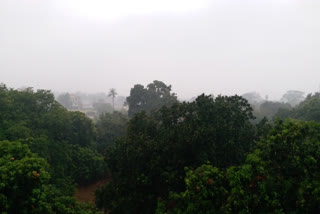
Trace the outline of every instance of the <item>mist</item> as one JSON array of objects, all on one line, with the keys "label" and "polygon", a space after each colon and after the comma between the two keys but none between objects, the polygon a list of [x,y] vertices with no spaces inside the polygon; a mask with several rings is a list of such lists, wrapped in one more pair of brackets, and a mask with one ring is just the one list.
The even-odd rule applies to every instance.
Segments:
[{"label": "mist", "polygon": [[287,90],[299,90],[307,93],[318,91],[320,84],[320,2],[313,0],[262,0],[258,1],[250,0],[237,1],[233,0],[199,1],[162,1],[149,1],[136,1],[135,4],[124,1],[119,2],[115,1],[79,1],[1,0],[0,5],[0,81],[13,88],[26,87],[43,88],[61,92],[73,92],[80,91],[88,93],[107,92],[111,88],[116,88],[120,95],[127,96],[135,83],[146,85],[154,80],[160,80],[172,86],[172,90],[177,93],[180,99],[187,99],[202,93],[230,95],[256,91],[263,96],[268,95],[270,99],[279,99]]},{"label": "mist", "polygon": [[0,0],[0,213],[45,213],[68,214],[80,213],[97,214],[208,213],[319,213],[320,207],[320,8],[320,0]]}]

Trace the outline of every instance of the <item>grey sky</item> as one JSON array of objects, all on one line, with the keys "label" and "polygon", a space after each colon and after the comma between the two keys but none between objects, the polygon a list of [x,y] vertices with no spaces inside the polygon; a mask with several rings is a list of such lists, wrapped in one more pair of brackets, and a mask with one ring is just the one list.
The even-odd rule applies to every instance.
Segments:
[{"label": "grey sky", "polygon": [[[94,92],[107,91],[112,87],[116,88],[120,94],[127,95],[131,87],[136,83],[146,84],[158,79],[174,86],[173,90],[182,98],[194,96],[201,93],[241,94],[246,92],[257,91],[263,95],[268,94],[271,99],[277,98],[287,90],[293,89],[309,92],[319,91],[320,81],[320,0],[222,0],[202,1],[201,5],[195,0],[187,0],[187,6],[177,0],[154,1],[149,5],[143,0],[137,0],[137,8],[132,4],[133,0],[117,0],[106,1],[98,0],[81,0],[81,8],[74,0],[0,0],[0,81],[11,87],[31,86],[59,91],[75,91]],[[170,9],[170,2],[174,5]]]}]

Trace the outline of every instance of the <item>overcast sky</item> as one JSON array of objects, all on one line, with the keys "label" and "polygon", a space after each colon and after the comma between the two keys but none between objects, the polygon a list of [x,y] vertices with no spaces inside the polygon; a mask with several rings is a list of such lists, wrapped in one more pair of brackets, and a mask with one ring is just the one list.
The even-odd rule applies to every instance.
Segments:
[{"label": "overcast sky", "polygon": [[128,95],[131,87],[138,83],[145,85],[157,79],[171,85],[180,98],[192,97],[203,92],[217,94],[241,94],[252,91],[256,91],[273,99],[279,98],[285,91],[293,89],[308,92],[318,91],[320,86],[320,0],[150,0],[0,0],[0,81],[11,87],[29,86],[57,91],[71,91],[96,92],[107,91],[112,87],[117,89],[120,94]]}]

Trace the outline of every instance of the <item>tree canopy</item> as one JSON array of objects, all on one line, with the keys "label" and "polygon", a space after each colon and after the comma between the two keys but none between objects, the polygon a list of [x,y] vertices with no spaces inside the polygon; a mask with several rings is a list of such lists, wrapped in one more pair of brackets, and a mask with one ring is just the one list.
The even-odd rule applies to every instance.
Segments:
[{"label": "tree canopy", "polygon": [[171,85],[167,86],[165,83],[156,80],[151,83],[145,88],[144,86],[139,84],[135,85],[130,91],[130,96],[127,97],[127,103],[129,108],[128,113],[129,117],[131,117],[135,114],[142,111],[149,113],[153,110],[157,110],[163,106],[169,106],[177,102],[177,97],[175,93],[171,93]]},{"label": "tree canopy", "polygon": [[49,165],[45,159],[41,158],[36,154],[31,152],[28,146],[22,142],[16,141],[0,141],[0,213],[31,213],[40,214],[44,213],[53,214],[90,214],[99,213],[94,207],[76,202],[74,198],[63,194],[55,186],[50,183]]},{"label": "tree canopy", "polygon": [[[44,90],[37,90],[36,92],[31,88],[27,88],[23,90],[8,89],[5,85],[1,85],[0,90],[0,145],[1,147],[0,158],[3,164],[1,164],[1,190],[0,197],[2,212],[16,213],[29,213],[34,209],[36,210],[31,213],[78,213],[85,212],[72,196],[74,190],[75,184],[83,184],[94,181],[104,176],[106,168],[103,156],[96,151],[96,131],[93,122],[82,113],[78,112],[69,112],[55,100],[53,95],[50,91]],[[57,202],[62,199],[66,202]]]},{"label": "tree canopy", "polygon": [[302,102],[305,99],[304,94],[306,93],[299,91],[292,90],[287,92],[282,96],[281,101],[282,101],[286,103],[288,103],[293,107],[297,105]]},{"label": "tree canopy", "polygon": [[28,88],[21,90],[8,89],[5,85],[0,84],[0,213],[81,213],[100,213],[95,206],[77,202],[73,196],[75,185],[83,185],[92,183],[107,177],[111,181],[96,191],[96,207],[109,213],[158,213],[207,213],[318,213],[320,209],[320,115],[320,93],[310,94],[304,100],[291,109],[291,104],[267,101],[255,107],[256,114],[263,119],[255,120],[253,109],[245,98],[238,96],[210,96],[202,94],[190,102],[178,102],[175,94],[171,92],[171,87],[159,81],[155,81],[146,87],[135,85],[128,99],[130,117],[120,112],[103,113],[93,121],[80,112],[68,110],[56,101],[51,91]]},{"label": "tree canopy", "polygon": [[319,168],[320,158],[320,141],[319,137],[320,125],[313,122],[299,122],[290,120],[286,122],[278,121],[266,139],[261,140],[254,151],[248,155],[244,164],[237,167],[230,167],[225,171],[208,164],[203,165],[194,170],[188,168],[185,179],[186,190],[180,193],[176,192],[171,192],[168,201],[162,199],[158,200],[158,204],[157,213],[198,213],[202,214],[209,213],[318,213],[320,210],[319,202],[320,198],[320,172]]},{"label": "tree canopy", "polygon": [[252,109],[245,99],[238,96],[227,97],[219,96],[214,99],[210,96],[201,95],[193,103],[177,103],[169,107],[165,106],[158,111],[148,115],[144,112],[136,114],[129,122],[126,137],[107,153],[107,157],[113,179],[108,185],[97,193],[97,205],[107,210],[111,210],[115,213],[147,213],[154,212],[157,197],[167,195],[169,190],[182,190],[186,187],[183,183],[184,167],[196,167],[209,161],[220,167],[242,164],[245,159],[245,154],[250,151],[255,134],[255,128],[249,121],[252,117]]},{"label": "tree canopy", "polygon": [[278,112],[276,116],[277,116],[283,119],[288,118],[293,118],[305,121],[313,121],[320,122],[320,93],[316,93],[314,94],[308,94],[305,100],[291,110],[282,110]]}]

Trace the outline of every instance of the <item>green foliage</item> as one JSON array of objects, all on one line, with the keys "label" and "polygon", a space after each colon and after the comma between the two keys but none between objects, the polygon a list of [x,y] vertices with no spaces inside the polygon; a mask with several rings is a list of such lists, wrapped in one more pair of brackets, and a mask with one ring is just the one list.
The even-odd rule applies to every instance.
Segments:
[{"label": "green foliage", "polygon": [[66,108],[68,109],[72,109],[73,105],[71,97],[69,93],[66,93],[62,94],[57,97],[57,101]]},{"label": "green foliage", "polygon": [[77,183],[82,184],[89,183],[100,179],[105,175],[106,171],[106,166],[104,162],[104,158],[95,151],[88,148],[81,147],[77,145],[73,145],[70,149],[71,153],[70,155],[72,166],[71,164],[70,171],[67,173],[70,174],[72,178],[74,178]]},{"label": "green foliage", "polygon": [[80,112],[68,112],[69,115],[68,115],[70,119],[71,127],[69,135],[69,141],[71,144],[78,145],[84,147],[92,147],[95,141],[96,131],[93,123],[92,120],[87,117],[84,113]]},{"label": "green foliage", "polygon": [[[1,110],[2,123],[0,123],[1,140],[16,140],[23,139],[25,143],[29,145],[31,150],[47,160],[50,165],[50,171],[54,180],[64,179],[69,180],[70,178],[80,183],[92,181],[93,178],[101,176],[105,171],[101,169],[104,164],[102,156],[95,152],[96,147],[95,143],[96,133],[95,127],[92,121],[80,112],[69,112],[54,100],[54,96],[49,91],[41,90],[34,92],[31,88],[21,91],[7,89],[4,85],[1,90],[1,99],[3,103]],[[81,162],[86,165],[86,169],[82,169],[77,165]],[[80,153],[76,155],[75,151]]]},{"label": "green foliage", "polygon": [[46,212],[46,213],[53,214],[102,214],[102,212],[98,211],[95,207],[88,203],[80,203],[75,200],[74,197],[63,196],[61,197],[57,197],[53,199],[50,203],[49,208],[50,206],[50,212]]},{"label": "green foliage", "polygon": [[160,197],[158,200],[158,207],[155,213],[178,213],[191,214],[196,213],[200,214],[219,213],[226,213],[223,209],[223,205],[228,194],[228,184],[225,179],[224,173],[217,168],[210,165],[203,165],[195,170],[190,170],[186,172],[185,185],[186,183],[186,190],[179,194],[171,192],[169,198],[169,202],[163,201]]},{"label": "green foliage", "polygon": [[33,92],[32,88],[28,88],[22,91],[10,89],[3,89],[1,95],[3,102],[1,108],[1,122],[0,126],[2,134],[0,134],[1,140],[15,140],[38,136],[42,135],[46,135],[54,139],[65,139],[67,136],[68,128],[67,111],[59,104],[54,100],[54,96],[49,91],[43,90],[38,90],[37,92]]},{"label": "green foliage", "polygon": [[313,94],[309,94],[304,101],[300,103],[300,104],[290,111],[283,110],[278,112],[276,116],[283,119],[291,117],[292,118],[305,121],[313,121],[320,122],[320,93],[317,93]]},{"label": "green foliage", "polygon": [[145,88],[141,85],[136,85],[131,89],[129,98],[127,96],[127,103],[129,107],[128,114],[130,118],[135,114],[142,111],[149,113],[153,110],[157,110],[164,106],[170,106],[177,102],[177,98],[175,94],[171,92],[171,85],[167,86],[165,83],[156,80],[151,83]]},{"label": "green foliage", "polygon": [[92,206],[76,202],[73,197],[65,196],[61,196],[60,192],[53,185],[49,184],[50,179],[48,163],[43,159],[32,153],[26,144],[19,142],[0,141],[0,213],[46,213],[51,214],[55,213],[59,214],[92,213],[99,213]]},{"label": "green foliage", "polygon": [[111,210],[115,213],[151,213],[155,210],[157,197],[161,196],[166,197],[170,191],[181,191],[185,189],[185,185],[183,181],[185,166],[192,167],[197,167],[209,161],[220,167],[225,167],[236,164],[241,164],[245,159],[245,154],[250,150],[255,134],[255,127],[248,121],[253,117],[251,108],[247,101],[238,96],[229,97],[219,96],[215,99],[201,94],[193,103],[177,103],[170,107],[165,107],[149,115],[145,113],[138,113],[129,122],[126,138],[118,142],[115,147],[109,150],[106,155],[113,179],[106,187],[97,192],[97,205],[107,210]]},{"label": "green foliage", "polygon": [[259,140],[265,138],[269,133],[273,126],[273,124],[265,117],[263,118],[255,125],[256,129],[256,135],[257,139],[255,140]]},{"label": "green foliage", "polygon": [[101,115],[96,123],[97,137],[97,143],[98,151],[101,153],[105,153],[107,149],[111,147],[111,146],[115,146],[115,141],[126,134],[126,125],[128,121],[128,117],[119,112],[114,112],[113,114],[107,113]]},{"label": "green foliage", "polygon": [[294,112],[294,117],[297,119],[308,121],[314,120],[312,121],[320,122],[320,98],[316,95],[312,97],[301,103],[298,107]]},{"label": "green foliage", "polygon": [[47,171],[48,169],[48,165],[44,159],[39,158],[32,153],[30,151],[28,147],[18,142],[0,141],[0,146],[0,212],[17,213],[22,209],[26,214],[26,211],[39,206],[39,202],[43,196],[43,184],[47,183],[50,177]]},{"label": "green foliage", "polygon": [[247,100],[250,104],[254,106],[258,105],[264,101],[264,100],[260,95],[259,93],[255,92],[251,92],[247,93],[240,95]]},{"label": "green foliage", "polygon": [[[229,167],[225,173],[211,166],[207,165],[200,167],[193,171],[188,171],[185,179],[187,188],[182,193],[171,193],[169,200],[159,201],[157,212],[160,213],[318,213],[320,210],[320,164],[320,125],[313,122],[300,122],[289,120],[284,123],[279,120],[266,139],[261,140],[258,145],[256,150],[247,156],[246,161],[243,165],[236,167]],[[206,184],[207,175],[213,176],[217,179],[210,179],[213,186]]]},{"label": "green foliage", "polygon": [[[97,180],[103,177],[106,171],[106,165],[103,156],[97,153],[97,151],[87,147],[82,147],[78,145],[73,145],[69,143],[64,141],[60,142],[51,142],[45,138],[31,138],[21,141],[25,144],[29,145],[30,148],[40,156],[46,159],[50,165],[50,172],[52,175],[53,182],[57,184],[61,183],[64,190],[74,181],[78,184],[86,184]],[[73,192],[72,187],[69,191],[64,192],[69,194]],[[68,182],[67,186],[63,185]]]},{"label": "green foliage", "polygon": [[276,113],[280,110],[281,112],[284,108],[284,110],[290,110],[292,109],[291,105],[287,103],[275,102],[270,101],[266,101],[260,105],[260,110],[259,108],[258,116],[268,117],[266,118],[272,119]]},{"label": "green foliage", "polygon": [[242,212],[247,211],[250,213],[261,212],[296,213],[314,213],[319,212],[319,201],[320,197],[319,186],[320,173],[319,169],[320,153],[320,141],[319,137],[320,125],[313,123],[305,123],[290,121],[283,123],[279,121],[274,128],[266,140],[261,141],[256,151],[247,157],[246,164],[235,173],[231,171],[228,172],[232,194],[231,201],[235,202],[233,210],[237,212]]},{"label": "green foliage", "polygon": [[[0,85],[0,213],[99,213],[92,205],[77,203],[72,196],[75,184],[87,184],[104,177],[107,169],[103,158],[107,159],[112,181],[96,192],[96,205],[111,213],[267,213],[320,213],[320,124],[313,122],[286,121],[276,120],[273,125],[265,117],[253,126],[253,110],[245,99],[238,96],[221,96],[215,97],[201,95],[195,101],[188,103],[178,103],[175,94],[171,94],[171,87],[155,80],[145,88],[137,84],[132,90],[128,100],[130,121],[121,113],[102,114],[95,125],[81,112],[69,112],[56,101],[50,91],[43,90],[33,91],[31,87],[21,91],[9,89],[4,85]],[[320,121],[320,97],[318,93],[307,98],[292,110],[278,110],[286,104],[267,102],[261,105],[264,115],[271,117],[276,111],[283,117],[289,116],[301,120],[311,120]],[[98,152],[105,154],[104,158]]]},{"label": "green foliage", "polygon": [[289,103],[292,107],[293,105],[293,107],[297,105],[305,99],[304,94],[306,93],[299,91],[294,91],[292,90],[287,92],[282,96],[281,100],[286,103]]},{"label": "green foliage", "polygon": [[[0,207],[6,209],[10,213],[82,213],[74,210],[80,210],[82,205],[76,202],[72,195],[74,191],[75,183],[82,184],[94,181],[101,178],[105,174],[106,168],[103,156],[96,151],[96,132],[92,121],[86,117],[83,113],[77,112],[69,112],[54,100],[53,94],[49,91],[43,90],[39,90],[35,92],[30,88],[20,91],[12,89],[7,89],[5,85],[0,85],[0,140],[7,140],[0,143],[8,149],[0,150],[1,168],[1,180],[6,184],[3,188],[0,197],[1,203]],[[68,198],[69,203],[62,203],[59,197],[63,197]],[[29,174],[33,173],[41,175],[34,180]],[[12,156],[14,162],[8,162]],[[18,206],[13,205],[18,202]],[[9,151],[8,154],[3,151]],[[11,157],[7,157],[10,153]],[[63,207],[69,210],[66,211]]]}]

